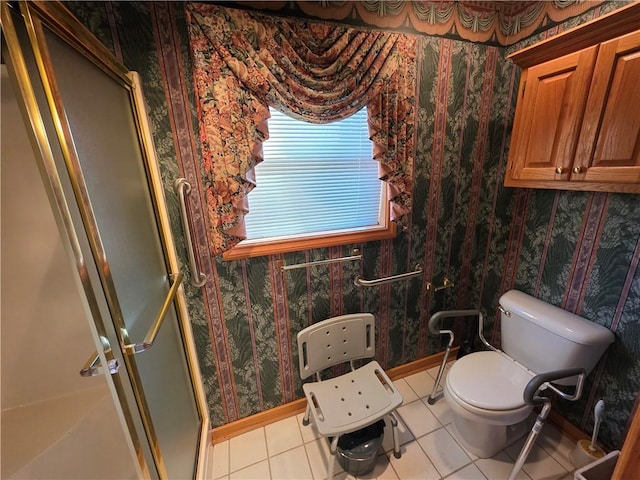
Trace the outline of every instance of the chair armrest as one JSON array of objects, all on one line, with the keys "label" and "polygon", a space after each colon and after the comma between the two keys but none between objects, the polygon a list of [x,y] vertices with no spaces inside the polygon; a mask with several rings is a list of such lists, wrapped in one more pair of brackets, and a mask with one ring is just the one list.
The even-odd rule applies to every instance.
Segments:
[{"label": "chair armrest", "polygon": [[530,380],[525,388],[523,396],[526,403],[533,405],[539,405],[549,400],[544,397],[535,395],[544,384],[552,381],[574,376],[579,376],[576,388],[576,392],[572,397],[554,387],[549,385],[550,388],[566,399],[575,400],[581,395],[582,387],[586,373],[584,369],[580,368],[572,368],[548,372],[537,375]]}]

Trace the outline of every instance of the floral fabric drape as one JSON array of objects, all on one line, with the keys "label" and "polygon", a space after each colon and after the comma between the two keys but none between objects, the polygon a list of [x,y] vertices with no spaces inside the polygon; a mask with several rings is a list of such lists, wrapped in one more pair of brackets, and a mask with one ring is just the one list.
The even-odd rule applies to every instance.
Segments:
[{"label": "floral fabric drape", "polygon": [[380,164],[380,177],[387,185],[392,220],[401,220],[410,210],[414,156],[414,115],[416,88],[416,37],[380,31],[365,31],[333,24],[271,16],[209,4],[187,3],[186,11],[193,62],[202,147],[204,180],[213,254],[224,252],[245,238],[244,219],[247,209],[246,196],[255,185],[254,168],[262,159],[262,142],[268,138],[269,105],[282,110],[297,118],[316,123],[331,122],[351,115],[366,105],[368,110],[370,137],[374,145],[374,158]]}]

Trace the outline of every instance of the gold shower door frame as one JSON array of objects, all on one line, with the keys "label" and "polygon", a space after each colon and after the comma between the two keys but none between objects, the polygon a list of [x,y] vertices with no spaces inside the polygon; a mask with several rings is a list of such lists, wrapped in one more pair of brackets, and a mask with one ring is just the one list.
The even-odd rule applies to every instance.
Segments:
[{"label": "gold shower door frame", "polygon": [[[58,86],[45,32],[54,35],[101,70],[128,92],[151,201],[166,268],[166,280],[180,278],[180,267],[165,201],[161,178],[146,114],[138,75],[121,65],[115,57],[59,2],[20,2],[21,18],[4,0],[1,5],[2,25],[8,64],[19,85],[18,96],[22,99],[40,169],[63,236],[69,240],[67,250],[72,258],[99,337],[96,341],[97,353],[103,366],[114,360],[120,361],[127,370],[107,377],[134,446],[142,474],[149,478],[169,478],[161,445],[157,435],[135,352],[120,305],[111,271],[76,150],[69,122]],[[184,291],[176,286],[170,290],[175,296],[173,302],[194,401],[200,423],[198,437],[194,439],[195,452],[193,478],[202,478],[204,471],[203,462],[208,441],[209,420]],[[66,198],[61,175],[68,176],[85,232],[78,235],[70,206],[74,199]],[[88,242],[104,297],[101,302],[95,293],[96,274],[92,282],[87,255],[83,255],[82,236]],[[59,174],[50,142],[58,142],[68,172]],[[37,65],[40,79],[30,78],[35,74],[27,68],[26,55]],[[37,80],[41,81],[47,105],[36,94],[33,87]],[[42,115],[50,114],[56,138],[48,132]],[[17,26],[27,32],[28,40],[18,34]],[[25,24],[16,25],[18,19]],[[157,334],[159,325],[153,326]]]}]

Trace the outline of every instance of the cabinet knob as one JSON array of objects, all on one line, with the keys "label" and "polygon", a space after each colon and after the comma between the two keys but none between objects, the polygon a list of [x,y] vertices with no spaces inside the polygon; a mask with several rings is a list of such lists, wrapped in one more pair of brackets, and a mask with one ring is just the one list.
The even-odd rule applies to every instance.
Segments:
[{"label": "cabinet knob", "polygon": [[580,166],[575,166],[574,168],[573,166],[572,172],[576,174],[579,174],[583,172],[583,168]]},{"label": "cabinet knob", "polygon": [[556,167],[555,171],[557,175],[558,174],[561,174],[565,172],[565,169],[562,167]]}]

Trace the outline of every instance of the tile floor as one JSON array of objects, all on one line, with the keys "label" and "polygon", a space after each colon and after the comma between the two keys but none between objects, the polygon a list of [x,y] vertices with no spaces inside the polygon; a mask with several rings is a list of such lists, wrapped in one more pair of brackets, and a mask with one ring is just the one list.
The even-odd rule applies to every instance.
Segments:
[{"label": "tile floor", "polygon": [[[494,480],[507,479],[526,437],[513,444],[489,459],[481,459],[468,452],[458,444],[452,436],[450,411],[443,397],[432,406],[426,402],[433,387],[438,367],[431,369],[394,381],[404,397],[404,404],[398,409],[400,441],[402,445],[402,458],[396,459],[392,453],[392,438],[389,426],[385,431],[383,446],[384,452],[380,452],[374,470],[368,474],[357,478],[376,479],[483,479]],[[311,426],[302,426],[302,414],[257,429],[215,445],[209,452],[206,477],[211,480],[266,479],[288,479],[301,480],[326,478],[329,450],[326,440],[318,437]],[[546,423],[518,478],[524,480],[572,480],[574,470],[568,456],[575,443],[562,435],[552,424]],[[356,478],[342,470],[336,461],[336,480],[350,480]]]}]

